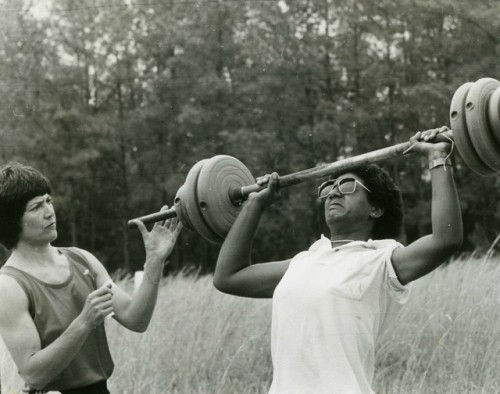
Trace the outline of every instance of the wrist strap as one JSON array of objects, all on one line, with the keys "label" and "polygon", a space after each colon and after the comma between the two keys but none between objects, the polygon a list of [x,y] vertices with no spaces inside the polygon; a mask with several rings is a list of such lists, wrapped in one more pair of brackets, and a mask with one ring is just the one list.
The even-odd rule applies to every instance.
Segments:
[{"label": "wrist strap", "polygon": [[441,158],[434,159],[429,162],[429,170],[431,170],[437,167],[442,166],[451,166],[451,162],[450,159],[441,157]]}]

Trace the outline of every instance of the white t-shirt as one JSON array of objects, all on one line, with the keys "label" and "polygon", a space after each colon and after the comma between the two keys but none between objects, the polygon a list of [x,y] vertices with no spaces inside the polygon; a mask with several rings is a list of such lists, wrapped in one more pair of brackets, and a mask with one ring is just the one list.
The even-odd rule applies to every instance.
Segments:
[{"label": "white t-shirt", "polygon": [[329,240],[323,236],[308,249],[293,258],[287,271],[277,287],[273,296],[272,339],[273,380],[269,394],[374,393],[371,388],[374,372],[374,349],[377,336],[396,314],[408,298],[409,290],[398,281],[391,262],[391,256],[394,249],[403,245],[393,240],[357,241],[338,247],[332,247]]}]

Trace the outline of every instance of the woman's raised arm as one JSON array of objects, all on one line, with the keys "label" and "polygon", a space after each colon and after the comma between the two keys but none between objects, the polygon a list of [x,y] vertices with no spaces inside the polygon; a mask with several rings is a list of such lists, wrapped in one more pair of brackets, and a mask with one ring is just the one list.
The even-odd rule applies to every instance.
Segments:
[{"label": "woman's raised arm", "polygon": [[450,153],[450,143],[433,143],[434,138],[438,133],[448,131],[447,126],[442,128],[429,130],[417,134],[409,140],[414,144],[413,149],[428,158],[431,176],[432,194],[431,216],[432,226],[432,233],[417,240],[406,247],[396,249],[392,256],[392,262],[401,283],[405,284],[422,277],[436,268],[450,257],[460,248],[463,237],[462,221],[459,201],[453,177],[452,169],[447,160]]},{"label": "woman's raised arm", "polygon": [[252,193],[244,204],[242,209],[229,232],[220,250],[213,281],[215,287],[222,292],[239,296],[257,298],[271,298],[277,285],[288,268],[290,260],[256,264],[251,265],[251,255],[253,240],[261,217],[266,207],[274,202],[278,197],[278,175],[274,172],[269,179],[268,187],[257,193]]}]

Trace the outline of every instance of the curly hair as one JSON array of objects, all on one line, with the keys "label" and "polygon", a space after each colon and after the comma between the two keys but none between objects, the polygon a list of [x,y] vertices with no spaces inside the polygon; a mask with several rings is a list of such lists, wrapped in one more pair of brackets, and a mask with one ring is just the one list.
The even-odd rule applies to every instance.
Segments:
[{"label": "curly hair", "polygon": [[383,210],[383,215],[376,220],[373,230],[372,239],[395,239],[400,237],[402,229],[403,219],[403,205],[401,192],[399,188],[386,170],[375,164],[368,164],[349,171],[357,176],[362,180],[364,185],[372,192],[368,194],[369,202]]},{"label": "curly hair", "polygon": [[25,211],[27,203],[32,199],[40,195],[51,194],[51,189],[47,178],[37,170],[32,167],[15,162],[12,162],[0,167],[0,241],[6,248],[11,249],[17,245],[22,230],[21,221]]}]

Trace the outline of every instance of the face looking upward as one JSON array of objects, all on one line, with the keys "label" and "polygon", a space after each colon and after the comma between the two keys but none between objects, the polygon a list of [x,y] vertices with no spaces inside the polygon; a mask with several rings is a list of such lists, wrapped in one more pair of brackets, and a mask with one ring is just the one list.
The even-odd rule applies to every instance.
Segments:
[{"label": "face looking upward", "polygon": [[[325,200],[325,216],[326,222],[331,230],[341,224],[343,229],[349,231],[353,230],[359,226],[365,227],[371,223],[383,213],[381,209],[372,205],[369,200],[369,195],[370,191],[364,185],[362,180],[357,176],[351,173],[341,175],[332,185],[327,183],[321,195]],[[325,196],[328,190],[331,191]]]},{"label": "face looking upward", "polygon": [[22,228],[19,241],[31,244],[47,244],[53,241],[57,238],[56,222],[56,218],[51,196],[49,194],[45,194],[32,199],[26,204],[26,208],[21,221]]}]

